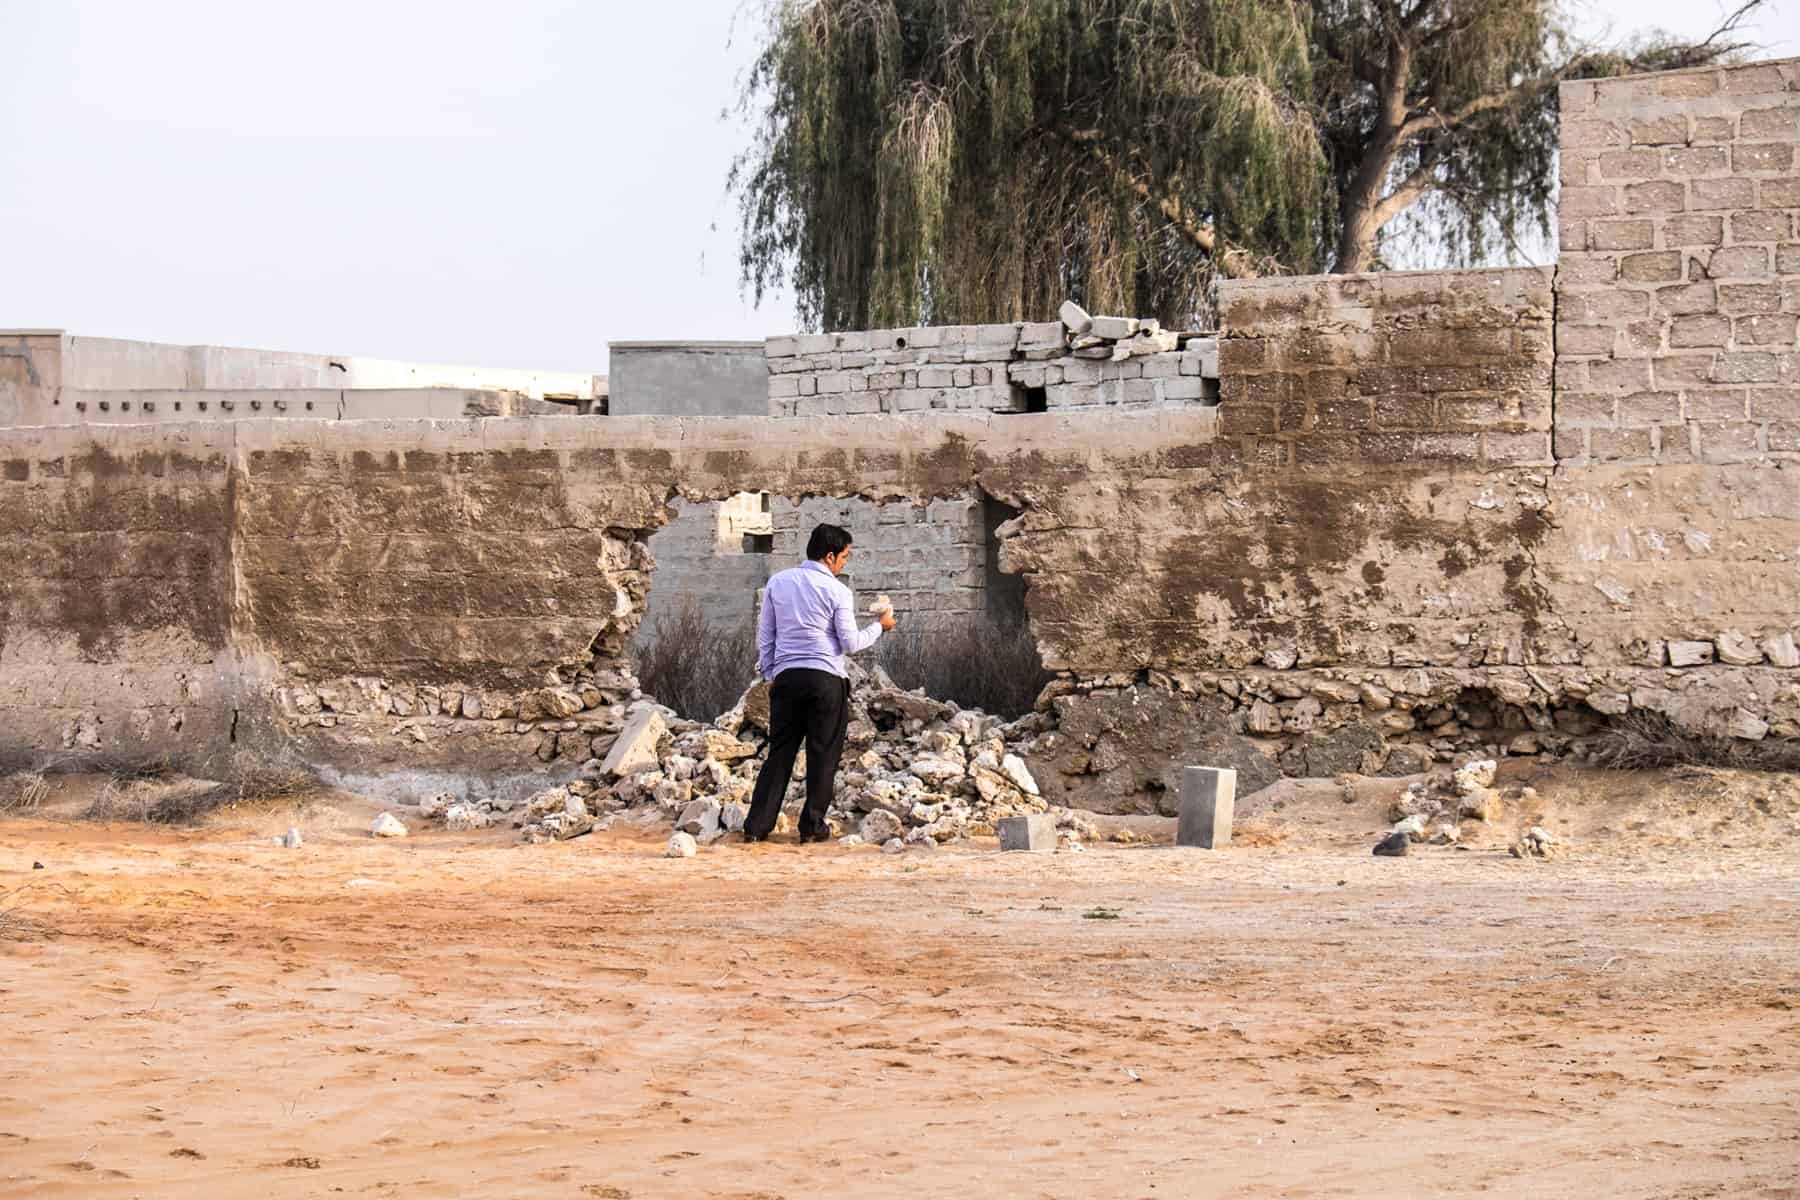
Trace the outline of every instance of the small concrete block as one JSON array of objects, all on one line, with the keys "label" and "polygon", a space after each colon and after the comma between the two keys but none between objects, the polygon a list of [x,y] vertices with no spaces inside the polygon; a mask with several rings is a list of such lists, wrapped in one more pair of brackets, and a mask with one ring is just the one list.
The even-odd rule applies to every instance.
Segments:
[{"label": "small concrete block", "polygon": [[1129,337],[1139,330],[1139,322],[1136,318],[1124,317],[1096,316],[1091,319],[1090,331],[1094,336],[1109,340],[1117,340]]},{"label": "small concrete block", "polygon": [[1234,809],[1236,781],[1236,770],[1201,767],[1188,767],[1183,770],[1176,845],[1213,849],[1229,845]]},{"label": "small concrete block", "polygon": [[996,825],[1002,851],[1053,852],[1058,844],[1054,818],[1048,814],[1029,814],[1031,815],[1003,818]]}]

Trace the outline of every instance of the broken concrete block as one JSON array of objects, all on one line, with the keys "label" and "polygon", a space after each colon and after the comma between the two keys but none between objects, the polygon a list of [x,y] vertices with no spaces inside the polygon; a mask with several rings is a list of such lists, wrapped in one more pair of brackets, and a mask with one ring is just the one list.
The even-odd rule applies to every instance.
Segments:
[{"label": "broken concrete block", "polygon": [[607,776],[616,779],[642,772],[656,770],[660,764],[657,753],[657,744],[666,732],[666,724],[660,711],[653,707],[645,706],[638,709],[618,736],[602,764],[601,770]]},{"label": "broken concrete block", "polygon": [[1046,813],[1002,818],[996,825],[1002,851],[1052,852],[1056,849],[1057,839],[1054,817]]},{"label": "broken concrete block", "polygon": [[1670,666],[1680,667],[1710,664],[1714,658],[1714,644],[1709,641],[1672,641],[1667,644]]},{"label": "broken concrete block", "polygon": [[685,832],[677,831],[670,838],[664,853],[664,857],[671,858],[685,858],[694,857],[697,853],[697,844],[693,836]]},{"label": "broken concrete block", "polygon": [[1123,317],[1097,316],[1091,318],[1091,323],[1088,330],[1093,336],[1114,341],[1130,337],[1140,329],[1140,323],[1137,318]]},{"label": "broken concrete block", "polygon": [[1237,775],[1236,770],[1189,766],[1182,773],[1176,845],[1214,849],[1230,845]]},{"label": "broken concrete block", "polygon": [[1062,322],[1074,336],[1088,335],[1092,327],[1092,319],[1086,311],[1072,300],[1067,300],[1059,307],[1059,316]]}]

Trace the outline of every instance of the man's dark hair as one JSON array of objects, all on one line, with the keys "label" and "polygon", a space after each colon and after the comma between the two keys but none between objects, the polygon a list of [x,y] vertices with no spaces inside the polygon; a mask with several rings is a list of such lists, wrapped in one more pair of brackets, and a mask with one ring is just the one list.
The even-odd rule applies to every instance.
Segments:
[{"label": "man's dark hair", "polygon": [[818,561],[841,552],[852,545],[853,538],[847,529],[831,524],[819,524],[811,533],[807,547],[807,556],[809,560]]}]

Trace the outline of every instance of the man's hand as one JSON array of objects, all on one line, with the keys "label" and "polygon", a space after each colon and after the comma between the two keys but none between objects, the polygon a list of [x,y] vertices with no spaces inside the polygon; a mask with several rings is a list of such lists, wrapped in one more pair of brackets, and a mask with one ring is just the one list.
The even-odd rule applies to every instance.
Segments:
[{"label": "man's hand", "polygon": [[892,631],[896,626],[896,622],[891,611],[881,613],[879,620],[879,624],[884,631]]}]

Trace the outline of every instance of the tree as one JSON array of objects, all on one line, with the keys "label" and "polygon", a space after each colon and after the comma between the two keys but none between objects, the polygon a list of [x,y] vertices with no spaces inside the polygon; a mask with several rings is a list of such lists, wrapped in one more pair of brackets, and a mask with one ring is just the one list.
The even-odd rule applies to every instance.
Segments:
[{"label": "tree", "polygon": [[823,329],[1040,318],[1070,295],[1096,310],[1154,314],[1175,325],[1206,316],[1214,277],[1379,267],[1384,237],[1401,223],[1425,228],[1445,260],[1478,263],[1530,225],[1547,232],[1557,134],[1555,83],[1568,77],[1703,64],[1742,47],[1724,38],[1760,0],[1752,0],[1703,44],[1658,41],[1604,51],[1575,44],[1548,0],[781,0],[769,7],[768,42],[747,79],[743,107],[756,118],[754,142],[733,166],[731,184],[742,205],[742,278],[758,299],[783,282],[793,286],[802,324]]},{"label": "tree", "polygon": [[1686,43],[1660,37],[1613,49],[1584,46],[1571,37],[1557,4],[1544,0],[1313,0],[1314,109],[1329,162],[1336,205],[1331,270],[1350,273],[1378,266],[1383,231],[1404,215],[1427,228],[1448,260],[1463,263],[1484,261],[1496,239],[1512,247],[1528,225],[1548,235],[1558,134],[1556,85],[1566,79],[1701,66],[1744,48],[1726,37],[1761,0],[1745,3],[1702,43]]}]

